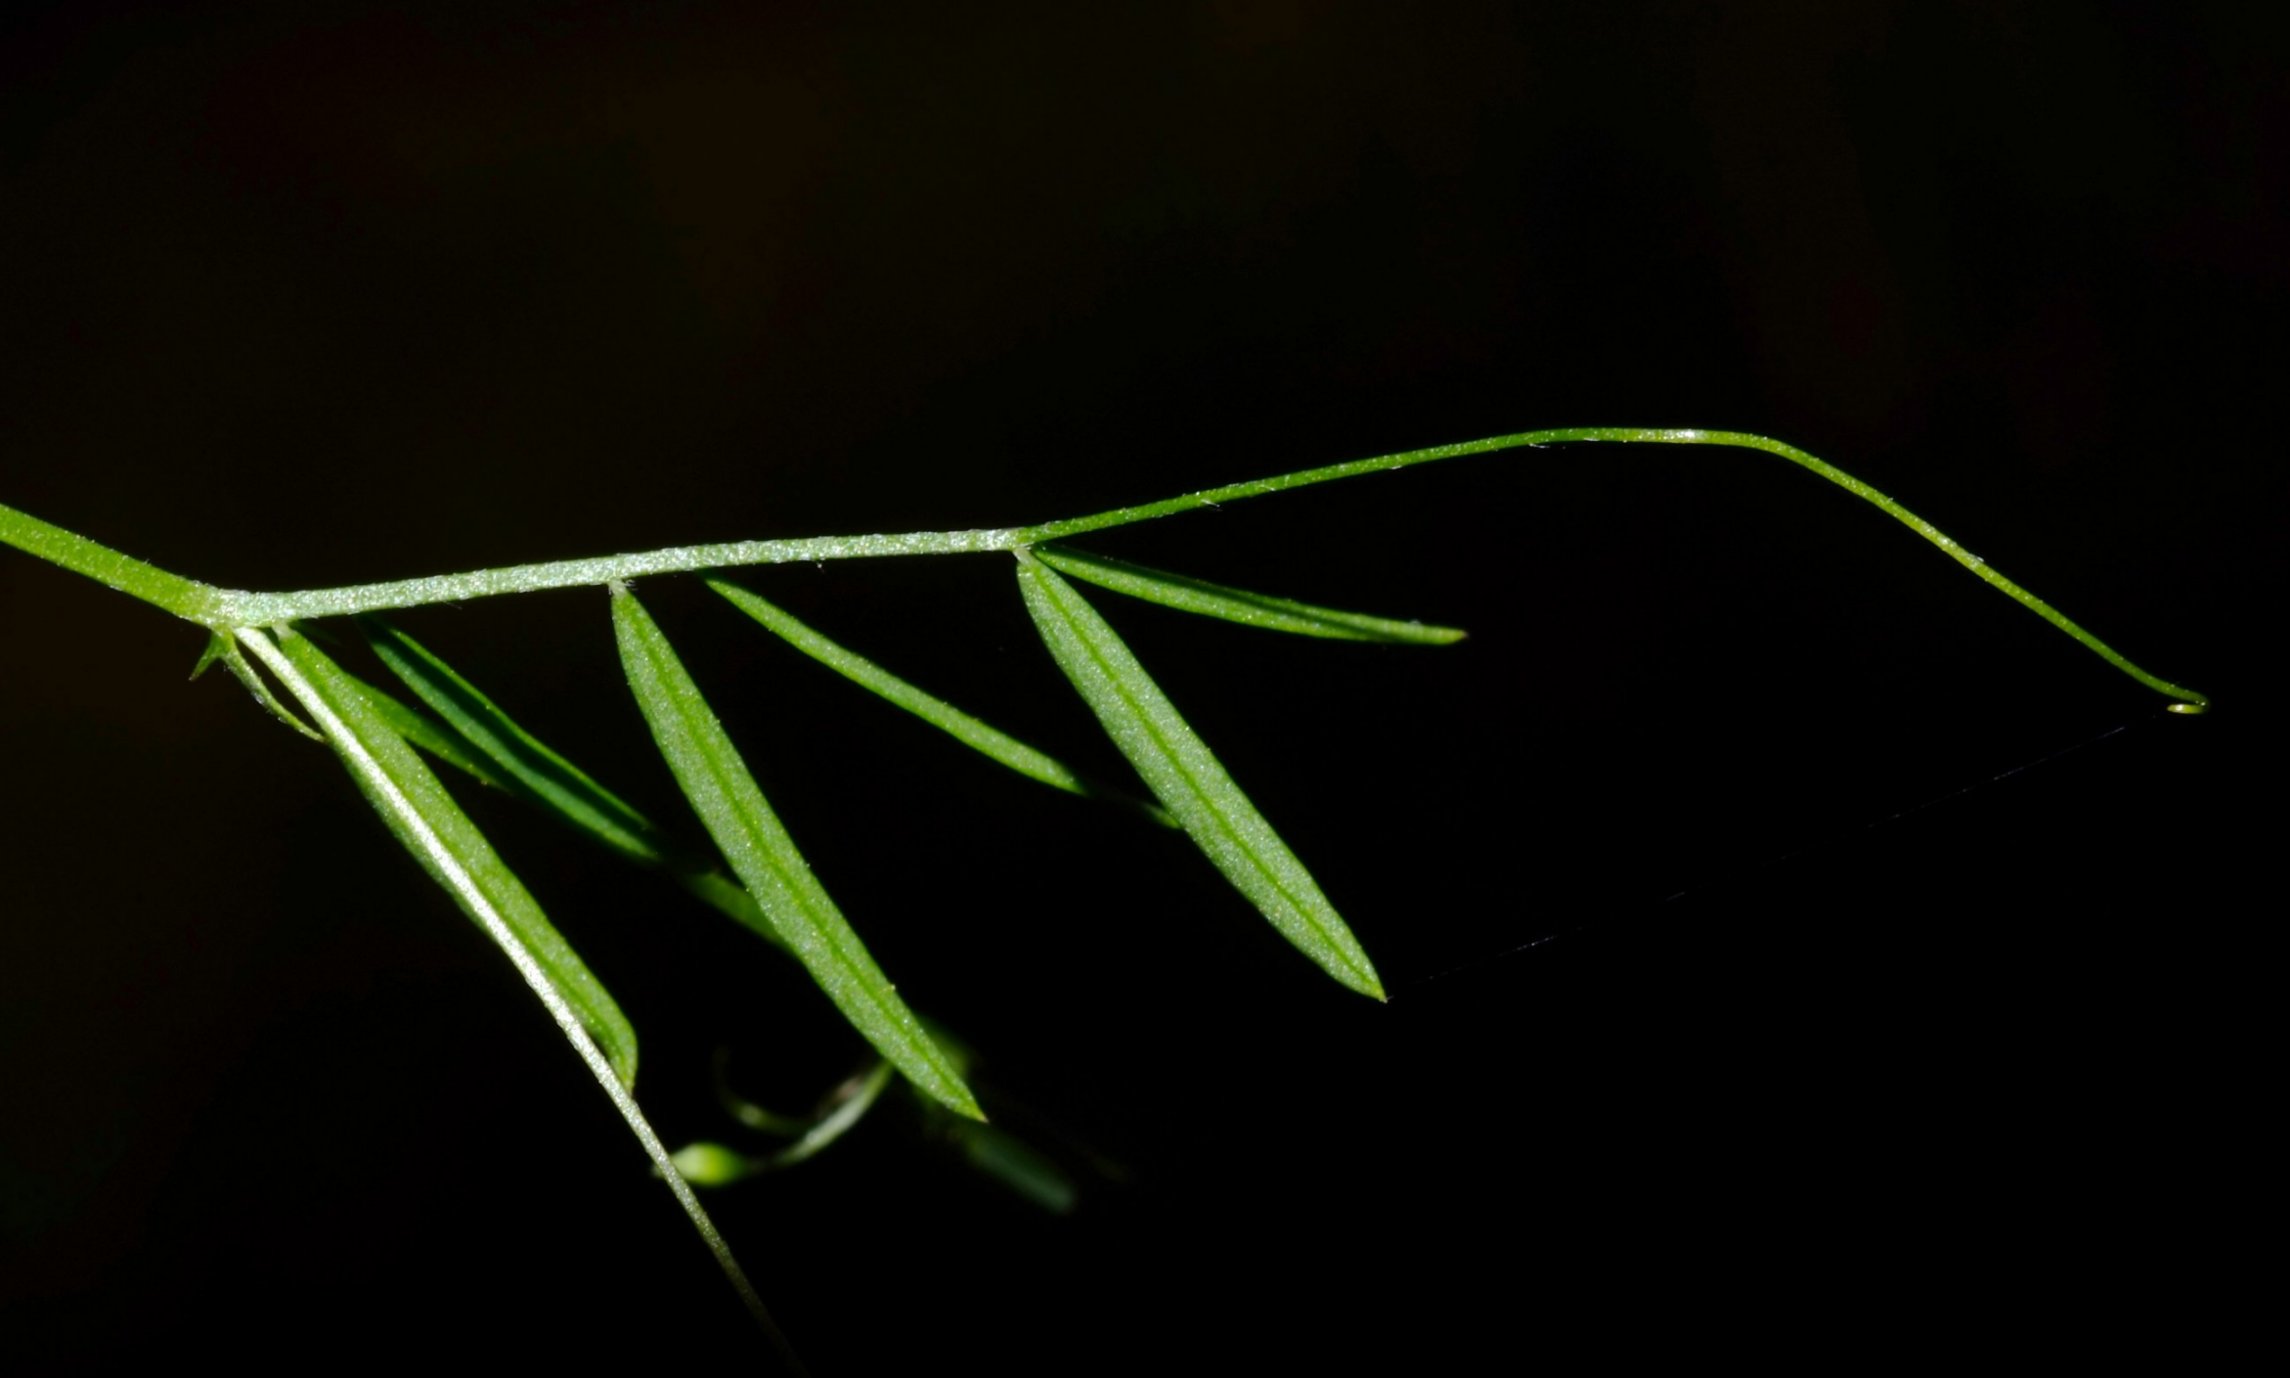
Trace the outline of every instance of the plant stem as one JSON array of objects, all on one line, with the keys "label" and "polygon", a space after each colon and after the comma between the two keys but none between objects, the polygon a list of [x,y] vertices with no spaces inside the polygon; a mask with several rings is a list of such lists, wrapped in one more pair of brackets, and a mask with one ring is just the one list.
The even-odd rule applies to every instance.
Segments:
[{"label": "plant stem", "polygon": [[407,580],[287,593],[224,592],[222,615],[237,625],[269,625],[285,621],[376,611],[550,589],[601,585],[651,575],[740,566],[899,556],[955,554],[1009,550],[1014,543],[1014,531],[1003,529],[751,541],[671,548],[633,554],[542,563]]},{"label": "plant stem", "polygon": [[1207,490],[1155,502],[1022,529],[1016,533],[1020,545],[1032,545],[1320,483],[1456,457],[1524,447],[1583,442],[1709,445],[1756,450],[1781,457],[1852,493],[1913,530],[1964,567],[2140,683],[2178,702],[2172,712],[2202,712],[2210,705],[2207,697],[2147,672],[1883,492],[1812,455],[1786,443],[1748,433],[1686,429],[1598,427],[1543,430],[1391,454]]},{"label": "plant stem", "polygon": [[0,503],[0,541],[199,623],[226,630],[218,615],[225,591],[163,570]]},{"label": "plant stem", "polygon": [[545,589],[601,584],[656,574],[738,566],[838,559],[1004,551],[1354,476],[1479,454],[1568,443],[1712,445],[1761,451],[1788,460],[1857,496],[1908,527],[1985,581],[2143,685],[2174,700],[2172,712],[2199,713],[2208,707],[2208,698],[2144,670],[1881,491],[1792,445],[1748,433],[1686,429],[1593,427],[1546,429],[1390,454],[1211,489],[1032,527],[725,543],[476,571],[417,579],[287,593],[257,593],[217,589],[164,571],[0,504],[0,539],[216,630],[272,625],[297,619],[386,610]]}]

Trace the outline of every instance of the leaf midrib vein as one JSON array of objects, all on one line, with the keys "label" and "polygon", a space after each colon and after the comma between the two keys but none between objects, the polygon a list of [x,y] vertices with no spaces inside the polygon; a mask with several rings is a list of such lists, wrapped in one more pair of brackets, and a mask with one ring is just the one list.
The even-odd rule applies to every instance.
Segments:
[{"label": "leaf midrib vein", "polygon": [[[711,753],[699,748],[698,734],[679,723],[679,733],[689,757],[696,759],[726,812],[738,821],[751,850],[798,914],[817,950],[829,955],[846,979],[838,983],[850,996],[864,1003],[882,1026],[897,1031],[902,1041],[912,1046],[905,1027],[876,996],[862,978],[863,970],[850,954],[843,951],[830,925],[822,922],[811,897],[793,877],[756,826],[751,825],[735,802],[737,794],[729,767],[719,764]],[[663,637],[645,638],[644,654],[655,685],[665,687],[665,661]],[[805,945],[792,935],[785,935],[800,954]],[[701,703],[699,711],[713,713]],[[836,991],[828,990],[832,1001]]]},{"label": "leaf midrib vein", "polygon": [[1081,598],[1077,590],[1052,588],[1053,603],[1059,606],[1069,628],[1116,694],[1141,722],[1220,830],[1255,872],[1264,878],[1310,930],[1349,964],[1348,957],[1312,915],[1311,909],[1259,857],[1215,799],[1203,789],[1181,753],[1170,743],[1150,714],[1144,711],[1122,684],[1072,611],[1062,606],[1063,597]]}]

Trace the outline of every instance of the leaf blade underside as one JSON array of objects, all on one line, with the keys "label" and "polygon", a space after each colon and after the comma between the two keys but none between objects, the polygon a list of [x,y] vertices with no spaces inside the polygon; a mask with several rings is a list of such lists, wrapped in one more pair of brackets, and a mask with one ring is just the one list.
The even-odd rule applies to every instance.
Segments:
[{"label": "leaf blade underside", "polygon": [[642,815],[522,727],[488,697],[420,643],[381,617],[365,616],[358,619],[371,647],[390,670],[451,728],[546,807],[616,851],[652,865],[661,861],[660,849],[650,840],[651,825]]},{"label": "leaf blade underside", "polygon": [[[525,801],[595,842],[640,865],[664,871],[694,897],[776,946],[784,946],[776,930],[737,880],[678,841],[661,836],[649,819],[539,740],[431,652],[422,652],[442,672],[462,682],[497,721],[497,729],[474,740],[452,725],[438,722],[375,686],[351,676],[375,710],[410,743],[485,784]],[[538,790],[528,781],[535,768],[550,772],[557,783],[570,786],[571,806],[559,790]],[[522,759],[523,743],[528,743],[546,758],[538,763]],[[549,761],[563,768],[555,773]]]},{"label": "leaf blade underside", "polygon": [[1018,552],[1020,584],[1029,610],[1049,650],[1119,748],[1221,873],[1295,946],[1347,987],[1382,1001],[1386,994],[1369,958],[1306,869],[1230,777],[1106,621],[1053,570],[1023,551]]},{"label": "leaf blade underside", "polygon": [[660,628],[624,584],[611,591],[615,632],[633,693],[672,774],[733,870],[784,941],[847,1020],[921,1091],[965,1116],[984,1118],[957,1068],[904,1002],[812,872]]},{"label": "leaf blade underside", "polygon": [[384,822],[428,872],[515,962],[520,950],[536,965],[607,1058],[623,1089],[633,1087],[637,1064],[636,1033],[607,990],[547,918],[535,900],[429,768],[369,700],[363,684],[343,670],[306,638],[288,631],[280,636],[276,653],[311,686],[343,733],[332,744]]}]

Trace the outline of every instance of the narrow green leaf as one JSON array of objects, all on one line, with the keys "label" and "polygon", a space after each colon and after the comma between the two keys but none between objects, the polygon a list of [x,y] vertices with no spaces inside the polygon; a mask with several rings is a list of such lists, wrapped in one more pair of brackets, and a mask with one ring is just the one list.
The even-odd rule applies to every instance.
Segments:
[{"label": "narrow green leaf", "polygon": [[1033,548],[1035,557],[1063,573],[1125,595],[1185,611],[1266,629],[1327,638],[1408,644],[1443,645],[1462,640],[1468,633],[1459,629],[1347,612],[1237,589],[1065,547],[1046,545]]},{"label": "narrow green leaf", "polygon": [[291,629],[282,629],[277,647],[257,629],[240,628],[234,636],[255,652],[316,720],[373,806],[403,844],[505,953],[621,1115],[753,1318],[794,1372],[804,1368],[669,1153],[632,1097],[637,1052],[634,1032],[611,999],[431,772],[368,699],[369,690]]},{"label": "narrow green leaf", "polygon": [[625,585],[614,584],[612,594],[616,636],[632,690],[668,765],[697,815],[783,941],[852,1024],[919,1089],[966,1116],[983,1118],[954,1065],[897,993],[811,871],[661,630]]},{"label": "narrow green leaf", "polygon": [[965,745],[1023,775],[1064,791],[1137,809],[1165,826],[1177,827],[1174,818],[1158,807],[1088,779],[1054,758],[1002,732],[891,673],[874,662],[838,644],[751,591],[711,577],[706,583],[753,619],[806,654],[872,692],[937,727]]},{"label": "narrow green leaf", "polygon": [[407,743],[488,786],[512,794],[524,794],[512,778],[494,768],[473,745],[457,733],[379,687],[345,670],[341,674],[354,684],[383,722]]},{"label": "narrow green leaf", "polygon": [[395,675],[456,732],[549,809],[618,852],[657,865],[662,852],[648,837],[652,827],[643,816],[519,725],[485,695],[419,643],[383,619],[368,616],[358,619],[373,649]]},{"label": "narrow green leaf", "polygon": [[1296,946],[1346,986],[1381,1000],[1385,994],[1370,960],[1303,865],[1250,802],[1105,620],[1056,572],[1020,550],[1019,579],[1029,610],[1051,653],[1123,753],[1218,869]]},{"label": "narrow green leaf", "polygon": [[[326,720],[327,735],[378,813],[423,866],[522,969],[529,960],[578,1016],[581,1025],[604,1052],[623,1087],[633,1086],[637,1062],[636,1034],[611,997],[431,771],[376,710],[357,682],[307,639],[288,630],[267,663],[284,680],[288,669],[311,688],[304,706]],[[267,640],[243,631],[238,635],[259,653],[270,648]]]},{"label": "narrow green leaf", "polygon": [[717,867],[660,836],[652,823],[570,762],[533,737],[488,698],[424,648],[398,633],[397,638],[420,655],[400,654],[410,673],[445,682],[433,686],[450,700],[469,706],[472,720],[481,714],[491,724],[483,734],[483,747],[374,686],[350,676],[377,711],[406,741],[477,779],[527,801],[631,861],[665,871],[695,897],[779,947],[779,935],[744,889]]},{"label": "narrow green leaf", "polygon": [[956,1125],[953,1137],[970,1166],[992,1177],[1034,1205],[1055,1215],[1070,1215],[1078,1202],[1079,1190],[1073,1181],[1054,1161],[1021,1140],[990,1125]]}]

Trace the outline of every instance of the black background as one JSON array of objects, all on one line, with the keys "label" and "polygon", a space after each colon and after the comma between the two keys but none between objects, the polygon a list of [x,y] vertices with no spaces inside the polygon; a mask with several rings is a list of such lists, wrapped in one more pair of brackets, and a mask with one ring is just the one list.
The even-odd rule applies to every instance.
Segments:
[{"label": "black background", "polygon": [[[908,997],[980,1047],[990,1110],[1094,1173],[1072,1218],[1043,1217],[881,1117],[812,1166],[709,1199],[788,1332],[821,1374],[968,1358],[1009,1375],[1208,1363],[1437,1372],[1572,1353],[1846,1354],[2093,1346],[2113,1354],[2218,1343],[2256,1295],[2225,1249],[2257,1228],[2258,973],[2272,848],[2283,482],[2272,424],[2284,326],[2282,48],[2233,6],[1893,5],[1313,5],[1266,2],[1105,7],[821,6],[59,8],[0,34],[0,499],[179,572],[233,587],[296,588],[716,539],[1017,524],[1365,454],[1555,424],[1695,425],[1780,435],[1884,487],[2152,669],[2215,694],[2210,717],[2182,718],[1874,513],[1778,461],[1718,450],[1573,449],[1468,460],[1205,513],[1098,540],[1098,548],[1277,593],[1470,627],[1441,652],[1304,642],[1098,599],[1353,922],[1393,990],[1384,1008],[1345,993],[1284,947],[1184,844],[1000,773],[777,646],[684,580],[645,588],[813,862]],[[337,767],[218,675],[184,685],[201,634],[73,575],[0,551],[0,1187],[7,1346],[44,1366],[222,1354],[255,1369],[455,1355],[676,1360],[758,1351],[744,1317],[602,1098],[499,958],[386,838]],[[861,1056],[824,1003],[759,943],[498,799],[476,812],[645,1035],[644,1100],[668,1140],[733,1136],[707,1094],[716,1046],[762,1099],[799,1107]],[[999,560],[759,570],[752,585],[927,686],[1095,771],[1122,770],[1035,641]],[[606,782],[665,819],[682,812],[619,682],[601,594],[576,591],[410,613],[403,623]]]}]

